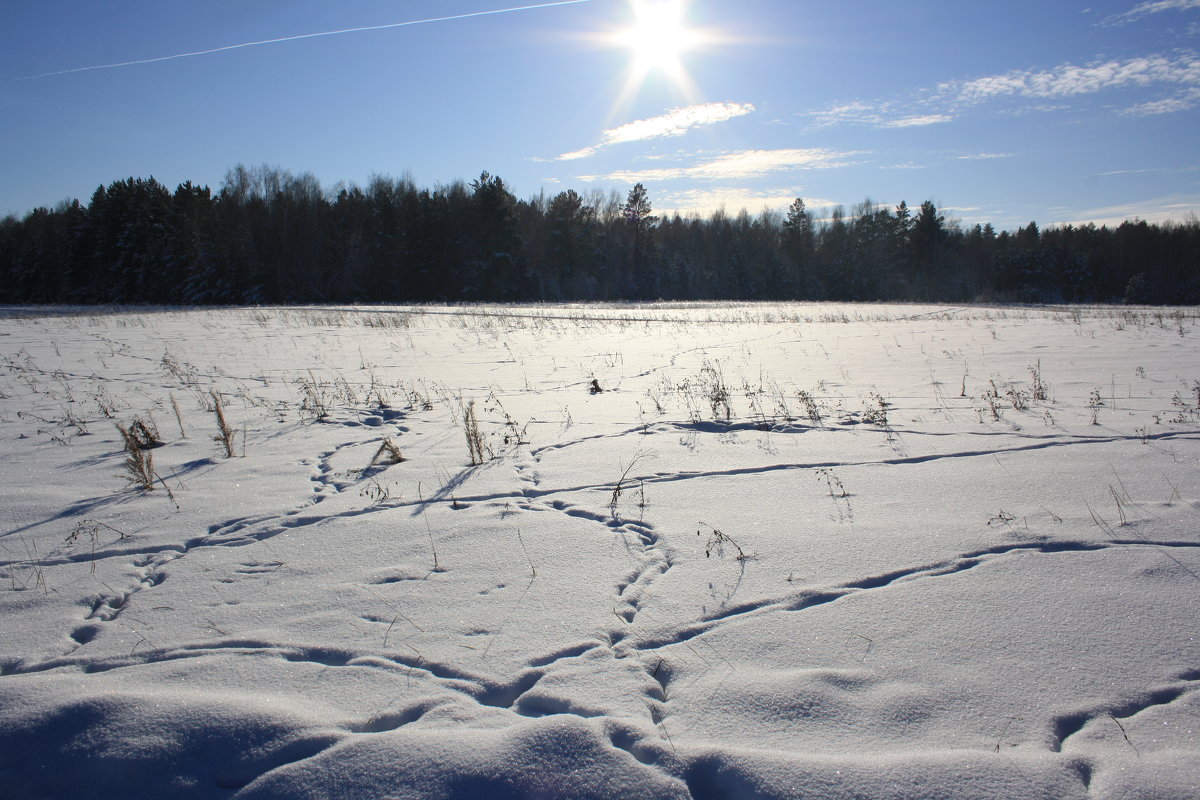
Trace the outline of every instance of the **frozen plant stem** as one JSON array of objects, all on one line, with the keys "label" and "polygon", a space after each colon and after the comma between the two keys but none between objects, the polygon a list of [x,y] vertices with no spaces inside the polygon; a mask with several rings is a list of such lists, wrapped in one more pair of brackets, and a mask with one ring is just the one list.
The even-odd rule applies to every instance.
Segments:
[{"label": "frozen plant stem", "polygon": [[1098,412],[1099,408],[1105,405],[1100,393],[1099,387],[1091,392],[1087,405],[1091,412],[1091,424],[1098,425]]},{"label": "frozen plant stem", "polygon": [[119,540],[128,539],[128,534],[104,522],[88,519],[77,524],[75,528],[65,539],[65,544],[72,545],[84,537],[89,538],[91,551],[90,566],[90,573],[95,575],[96,569],[95,556],[100,533],[102,528],[117,534]]},{"label": "frozen plant stem", "polygon": [[179,427],[181,438],[187,438],[182,417],[181,410],[175,397],[172,393],[170,396],[170,400],[173,411]]},{"label": "frozen plant stem", "polygon": [[443,571],[440,567],[435,543],[430,524],[427,515],[428,510],[423,497],[422,484],[418,481],[418,497],[422,507],[421,514],[425,521],[426,528],[428,537],[430,541],[433,558],[433,572],[439,572]]},{"label": "frozen plant stem", "polygon": [[1164,473],[1164,479],[1172,489],[1172,493],[1166,504],[1169,506],[1176,502],[1183,502],[1178,488]]},{"label": "frozen plant stem", "polygon": [[1125,728],[1115,715],[1110,713],[1109,716],[1120,730],[1125,740],[1134,751],[1136,756],[1140,759],[1140,752],[1137,747],[1133,743],[1127,733]]},{"label": "frozen plant stem", "polygon": [[1096,525],[1112,537],[1116,539],[1116,534],[1111,525],[1096,513],[1091,507],[1089,503],[1085,500],[1085,506],[1088,510],[1091,517]]},{"label": "frozen plant stem", "polygon": [[423,509],[422,514],[425,521],[428,536],[431,546],[431,550],[433,558],[433,569],[436,573],[441,571],[435,543],[431,528],[426,512]]},{"label": "frozen plant stem", "polygon": [[1035,364],[1028,367],[1031,377],[1031,384],[1032,400],[1035,402],[1044,402],[1048,400],[1048,390],[1046,385],[1043,380],[1041,369],[1040,358]]},{"label": "frozen plant stem", "polygon": [[1111,494],[1116,504],[1120,520],[1120,526],[1125,527],[1128,523],[1121,497],[1110,484],[1109,489]]},{"label": "frozen plant stem", "polygon": [[219,393],[215,390],[211,390],[210,394],[213,400],[215,414],[218,430],[218,434],[213,439],[222,445],[227,459],[234,458],[234,433],[226,419],[223,408],[223,402]]},{"label": "frozen plant stem", "polygon": [[[727,543],[733,547],[737,552],[736,560],[741,561],[745,561],[748,557],[737,542],[726,534],[714,527],[710,536],[706,544],[705,551],[706,558],[710,557],[714,551],[723,556],[723,546]],[[697,535],[701,536],[701,531],[697,531]]]},{"label": "frozen plant stem", "polygon": [[1023,717],[1017,716],[1011,716],[1008,720],[998,736],[996,744],[993,751],[999,754],[1004,737],[1011,726],[1015,722],[1023,721]]},{"label": "frozen plant stem", "polygon": [[478,466],[484,463],[484,444],[475,412],[475,403],[472,399],[463,409],[462,417],[465,435],[469,452],[471,466]]},{"label": "frozen plant stem", "polygon": [[830,498],[847,498],[849,494],[839,478],[835,475],[831,469],[825,468],[821,468],[816,471],[818,481],[825,481]]},{"label": "frozen plant stem", "polygon": [[[624,470],[618,481],[614,487],[610,500],[610,514],[616,519],[619,500],[624,490],[624,484],[634,466],[643,458],[645,454],[639,452],[631,461]],[[644,500],[644,484],[642,496]]]},{"label": "frozen plant stem", "polygon": [[527,548],[523,540],[520,529],[517,529],[517,535],[518,539],[526,556],[528,562],[531,568],[531,577],[537,577],[537,570],[533,563]]}]

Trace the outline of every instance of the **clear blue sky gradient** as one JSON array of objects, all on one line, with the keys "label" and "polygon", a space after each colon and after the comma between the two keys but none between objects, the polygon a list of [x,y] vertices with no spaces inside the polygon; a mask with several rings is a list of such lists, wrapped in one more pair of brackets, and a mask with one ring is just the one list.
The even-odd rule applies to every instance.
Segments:
[{"label": "clear blue sky gradient", "polygon": [[[329,191],[340,181],[364,185],[372,174],[410,175],[422,188],[477,177],[484,169],[503,178],[520,198],[565,189],[623,193],[641,179],[657,211],[780,208],[797,195],[814,205],[935,201],[950,217],[1012,229],[1033,219],[1042,224],[1184,219],[1200,210],[1200,0],[1011,1],[1003,4],[950,1],[690,0],[686,19],[710,40],[682,57],[690,86],[657,72],[629,89],[631,53],[602,37],[632,24],[630,0],[602,0],[274,43],[143,64],[62,72],[279,38],[525,6],[520,0],[105,0],[9,0],[0,9],[0,215],[89,197],[96,187],[127,176],[154,177],[172,189],[185,178],[218,189],[229,166],[267,164],[314,174]],[[656,121],[684,107],[695,110],[667,136]],[[737,113],[711,115],[718,102]]]}]

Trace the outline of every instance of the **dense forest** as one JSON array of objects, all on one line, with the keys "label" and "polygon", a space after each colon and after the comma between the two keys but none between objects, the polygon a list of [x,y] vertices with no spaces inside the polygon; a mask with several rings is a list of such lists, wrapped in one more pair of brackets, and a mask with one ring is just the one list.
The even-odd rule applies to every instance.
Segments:
[{"label": "dense forest", "polygon": [[798,198],[787,211],[658,218],[641,183],[626,195],[564,191],[552,197],[516,198],[501,179],[485,172],[476,180],[421,190],[408,179],[373,177],[365,188],[351,185],[326,192],[313,176],[267,167],[231,169],[218,192],[186,182],[172,192],[154,179],[128,178],[97,189],[86,205],[73,201],[0,220],[0,302],[107,304],[250,304],[340,302],[709,299],[913,300],[954,301],[1200,303],[1200,222],[1160,224],[1131,220],[1114,228],[1089,225],[1041,229],[1033,222],[1012,232],[947,220],[932,202],[891,208],[866,201],[851,209],[813,210]]}]

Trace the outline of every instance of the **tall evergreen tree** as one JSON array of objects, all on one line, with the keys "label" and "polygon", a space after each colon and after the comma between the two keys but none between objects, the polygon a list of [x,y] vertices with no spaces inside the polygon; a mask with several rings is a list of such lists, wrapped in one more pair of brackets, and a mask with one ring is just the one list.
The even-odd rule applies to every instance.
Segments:
[{"label": "tall evergreen tree", "polygon": [[632,297],[648,296],[654,293],[656,281],[655,276],[649,274],[653,232],[654,228],[658,221],[658,217],[652,214],[652,206],[645,188],[639,181],[629,192],[626,202],[622,208],[622,214],[631,235],[631,252],[624,283],[625,295]]},{"label": "tall evergreen tree", "polygon": [[924,299],[930,299],[935,293],[941,254],[946,240],[945,219],[931,200],[926,200],[921,205],[910,231],[909,238],[920,296]]},{"label": "tall evergreen tree", "polygon": [[96,249],[94,256],[99,273],[93,288],[107,302],[163,303],[169,300],[169,288],[175,277],[166,273],[170,263],[167,221],[171,203],[171,193],[153,178],[143,179],[131,177],[97,190],[89,207],[88,222]]},{"label": "tall evergreen tree", "polygon": [[472,261],[470,294],[481,299],[510,301],[529,296],[532,288],[532,282],[526,270],[522,243],[518,233],[515,210],[517,201],[500,178],[484,171],[478,180],[472,182],[473,243],[471,250]]},{"label": "tall evergreen tree", "polygon": [[546,267],[552,272],[548,277],[553,281],[558,297],[595,297],[597,289],[593,268],[594,230],[596,222],[596,209],[588,205],[575,190],[565,190],[552,199],[547,210],[548,234]]},{"label": "tall evergreen tree", "polygon": [[784,238],[786,253],[793,267],[793,272],[789,287],[791,296],[796,298],[809,296],[814,288],[813,266],[815,246],[815,241],[813,221],[802,198],[797,197],[789,207],[784,223]]}]

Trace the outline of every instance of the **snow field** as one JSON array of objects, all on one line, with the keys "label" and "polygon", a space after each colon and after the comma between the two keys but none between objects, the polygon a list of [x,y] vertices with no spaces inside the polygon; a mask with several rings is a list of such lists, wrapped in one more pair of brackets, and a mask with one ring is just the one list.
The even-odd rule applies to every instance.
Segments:
[{"label": "snow field", "polygon": [[[1200,796],[1200,648],[1196,624],[1200,583],[1200,365],[1194,309],[691,305],[119,311],[10,309],[0,320],[0,479],[7,509],[0,551],[0,779],[18,797],[677,797],[1100,798]],[[130,485],[118,428],[139,419],[156,432],[152,490]],[[479,422],[484,463],[472,465],[464,430],[469,408]],[[233,432],[234,458],[216,441],[215,391]]]}]

